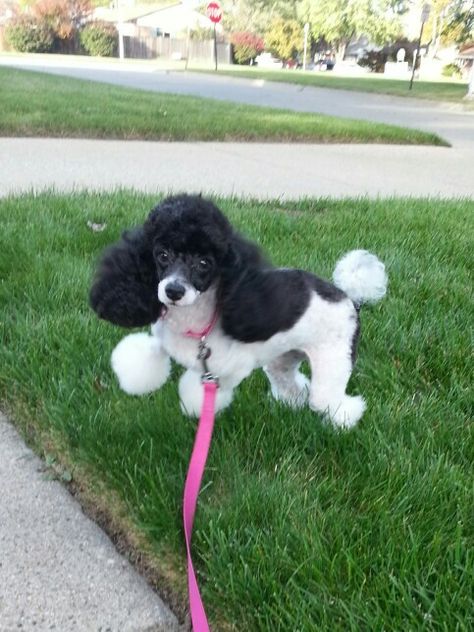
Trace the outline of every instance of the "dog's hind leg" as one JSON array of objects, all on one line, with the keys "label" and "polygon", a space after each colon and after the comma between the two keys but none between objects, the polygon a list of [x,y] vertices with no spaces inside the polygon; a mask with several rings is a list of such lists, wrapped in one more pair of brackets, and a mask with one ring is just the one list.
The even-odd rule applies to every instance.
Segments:
[{"label": "dog's hind leg", "polygon": [[292,350],[279,356],[263,368],[269,380],[272,394],[276,400],[281,401],[295,408],[301,407],[306,404],[308,399],[310,382],[299,370],[301,363],[306,357],[304,353],[296,350]]},{"label": "dog's hind leg", "polygon": [[339,340],[329,341],[307,350],[312,372],[309,403],[312,409],[327,416],[335,426],[349,428],[355,425],[362,415],[365,409],[365,402],[361,396],[349,396],[345,392],[352,370],[351,347],[351,341]]}]

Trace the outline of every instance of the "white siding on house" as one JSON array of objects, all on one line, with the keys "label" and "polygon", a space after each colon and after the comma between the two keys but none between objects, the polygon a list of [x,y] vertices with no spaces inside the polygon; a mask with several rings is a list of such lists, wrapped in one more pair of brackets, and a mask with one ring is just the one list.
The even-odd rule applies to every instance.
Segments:
[{"label": "white siding on house", "polygon": [[186,8],[183,4],[178,4],[137,18],[136,22],[138,26],[158,29],[163,33],[169,34],[172,37],[183,33],[189,28],[194,29],[198,27],[211,29],[213,25],[211,21],[205,16],[191,9]]}]

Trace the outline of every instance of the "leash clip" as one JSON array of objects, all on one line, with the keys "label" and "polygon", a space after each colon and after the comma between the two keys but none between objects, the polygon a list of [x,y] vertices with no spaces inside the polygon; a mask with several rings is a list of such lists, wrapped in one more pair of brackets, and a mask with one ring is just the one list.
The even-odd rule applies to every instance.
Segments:
[{"label": "leash clip", "polygon": [[219,387],[219,381],[218,376],[213,375],[210,371],[207,362],[208,359],[211,355],[211,351],[210,347],[206,343],[206,336],[202,336],[199,345],[199,349],[197,359],[200,360],[202,366],[203,372],[201,376],[201,381],[203,384],[210,383],[214,383]]}]

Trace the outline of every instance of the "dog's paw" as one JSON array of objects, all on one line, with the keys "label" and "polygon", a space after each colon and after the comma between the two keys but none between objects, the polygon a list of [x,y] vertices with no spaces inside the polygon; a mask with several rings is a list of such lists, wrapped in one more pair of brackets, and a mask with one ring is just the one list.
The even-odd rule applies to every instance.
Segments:
[{"label": "dog's paw", "polygon": [[[191,370],[187,370],[181,377],[179,383],[179,393],[181,409],[184,414],[191,417],[199,417],[203,403],[204,391],[200,375],[197,371]],[[233,398],[233,390],[220,387],[217,391],[215,410],[216,413],[230,405]]]},{"label": "dog's paw", "polygon": [[366,408],[365,400],[360,396],[353,396],[345,395],[342,401],[336,405],[319,405],[310,404],[312,409],[323,414],[335,427],[349,429],[355,426],[362,416]]},{"label": "dog's paw", "polygon": [[144,395],[160,388],[168,378],[170,371],[170,358],[161,348],[160,342],[156,337],[143,333],[135,333],[127,336],[120,341],[113,351],[111,357],[111,365],[118,379],[120,386],[128,395]]}]

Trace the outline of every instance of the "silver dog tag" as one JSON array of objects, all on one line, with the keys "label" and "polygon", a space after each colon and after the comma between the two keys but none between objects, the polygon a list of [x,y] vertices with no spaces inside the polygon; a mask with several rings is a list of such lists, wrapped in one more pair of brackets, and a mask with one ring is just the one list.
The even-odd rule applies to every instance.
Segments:
[{"label": "silver dog tag", "polygon": [[219,381],[217,376],[213,375],[210,371],[207,362],[208,359],[211,355],[211,351],[210,347],[206,343],[204,336],[200,341],[198,354],[197,359],[201,361],[203,372],[201,378],[202,383],[206,383],[213,382],[218,385]]}]

